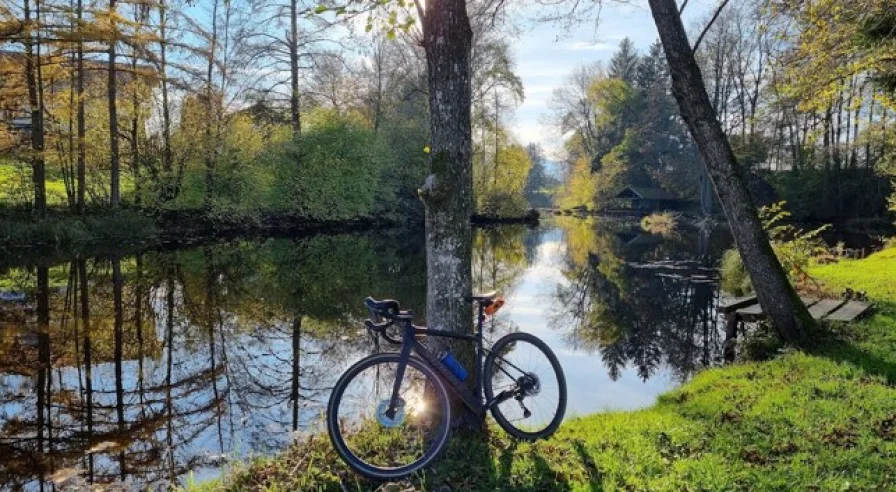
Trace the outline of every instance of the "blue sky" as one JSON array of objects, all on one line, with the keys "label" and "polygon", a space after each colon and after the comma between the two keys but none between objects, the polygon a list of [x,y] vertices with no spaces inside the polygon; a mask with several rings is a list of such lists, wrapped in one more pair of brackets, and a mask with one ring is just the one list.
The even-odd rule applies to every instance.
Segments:
[{"label": "blue sky", "polygon": [[[551,153],[561,149],[560,138],[544,120],[552,90],[563,85],[565,77],[576,67],[597,61],[608,62],[621,40],[626,37],[630,38],[640,52],[644,53],[658,37],[646,0],[635,0],[624,3],[605,0],[600,21],[596,26],[593,20],[583,22],[567,32],[563,27],[551,23],[527,22],[528,27],[511,44],[514,48],[517,70],[523,81],[525,92],[525,101],[517,109],[511,124],[512,131],[521,143],[538,142]],[[714,9],[717,0],[690,0],[684,12],[685,27],[689,27],[698,19],[702,18]],[[536,16],[538,7],[533,5],[518,14],[530,18]]]}]

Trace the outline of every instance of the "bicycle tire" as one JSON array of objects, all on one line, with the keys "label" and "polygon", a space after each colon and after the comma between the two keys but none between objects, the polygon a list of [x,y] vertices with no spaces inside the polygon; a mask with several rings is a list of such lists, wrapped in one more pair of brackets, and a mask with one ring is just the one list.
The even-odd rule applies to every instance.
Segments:
[{"label": "bicycle tire", "polygon": [[398,363],[400,356],[395,353],[384,353],[370,356],[360,361],[347,370],[341,377],[334,388],[327,409],[327,427],[331,442],[339,455],[352,470],[368,478],[384,481],[401,479],[427,466],[437,457],[446,444],[450,431],[450,403],[447,391],[442,381],[428,365],[415,357],[408,358],[408,366],[421,372],[432,385],[438,401],[441,419],[438,431],[431,448],[427,449],[420,459],[401,467],[382,467],[369,464],[352,452],[345,440],[339,421],[339,407],[345,391],[353,379],[366,369],[379,364]]},{"label": "bicycle tire", "polygon": [[556,356],[544,342],[532,334],[516,332],[506,335],[497,341],[490,350],[484,364],[484,389],[487,401],[491,401],[495,397],[494,385],[495,363],[509,343],[522,342],[531,344],[543,353],[550,363],[557,381],[558,396],[557,409],[547,426],[536,432],[527,431],[516,426],[510,421],[501,409],[501,405],[494,405],[489,409],[497,423],[507,432],[518,439],[527,440],[536,440],[548,437],[554,433],[562,422],[566,410],[567,394],[565,376]]}]

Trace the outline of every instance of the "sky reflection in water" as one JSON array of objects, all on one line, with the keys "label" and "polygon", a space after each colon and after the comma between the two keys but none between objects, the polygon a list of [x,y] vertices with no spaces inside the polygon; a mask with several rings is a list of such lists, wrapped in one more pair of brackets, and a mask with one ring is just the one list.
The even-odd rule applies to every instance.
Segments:
[{"label": "sky reflection in water", "polygon": [[[422,237],[396,232],[237,242],[120,258],[90,258],[52,265],[6,266],[0,273],[0,292],[26,295],[26,300],[0,300],[0,488],[37,489],[56,480],[153,485],[214,477],[227,460],[278,451],[299,433],[317,430],[330,389],[349,364],[377,350],[362,328],[363,296],[394,297],[425,319]],[[651,405],[656,396],[720,357],[721,343],[715,311],[719,296],[715,284],[636,267],[657,260],[695,260],[694,265],[712,265],[728,241],[724,234],[689,232],[670,238],[650,236],[620,224],[559,217],[533,230],[518,225],[477,230],[474,241],[474,286],[480,290],[504,290],[509,303],[485,328],[491,342],[511,330],[529,331],[545,340],[556,352],[565,371],[569,390],[568,416]]]}]

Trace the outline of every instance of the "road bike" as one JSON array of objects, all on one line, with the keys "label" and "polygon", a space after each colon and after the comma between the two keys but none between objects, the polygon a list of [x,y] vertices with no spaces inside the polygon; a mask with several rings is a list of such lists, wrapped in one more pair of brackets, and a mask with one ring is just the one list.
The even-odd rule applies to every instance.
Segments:
[{"label": "road bike", "polygon": [[[376,353],[356,363],[341,376],[332,393],[326,415],[328,434],[337,453],[355,471],[369,478],[380,480],[400,479],[431,464],[446,444],[452,427],[452,395],[463,404],[456,405],[481,421],[489,410],[500,427],[516,438],[530,440],[546,438],[554,433],[564,417],[567,398],[565,377],[556,356],[543,341],[531,334],[515,332],[503,336],[490,349],[484,347],[483,322],[503,305],[504,299],[495,292],[468,297],[467,301],[475,303],[477,315],[475,334],[465,334],[413,325],[413,312],[401,310],[399,302],[392,300],[378,301],[368,297],[363,301],[372,316],[364,323],[372,333],[401,348],[397,352]],[[468,374],[449,351],[434,351],[426,345],[434,338],[449,338],[474,342],[476,354],[472,389],[467,383]]]}]

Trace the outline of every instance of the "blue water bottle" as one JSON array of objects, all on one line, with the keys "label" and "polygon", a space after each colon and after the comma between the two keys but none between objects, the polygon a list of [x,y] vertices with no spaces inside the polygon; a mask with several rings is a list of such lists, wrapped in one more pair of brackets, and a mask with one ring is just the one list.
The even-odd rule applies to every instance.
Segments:
[{"label": "blue water bottle", "polygon": [[468,373],[448,351],[443,351],[438,354],[439,360],[450,370],[453,375],[463,382],[468,378]]}]

